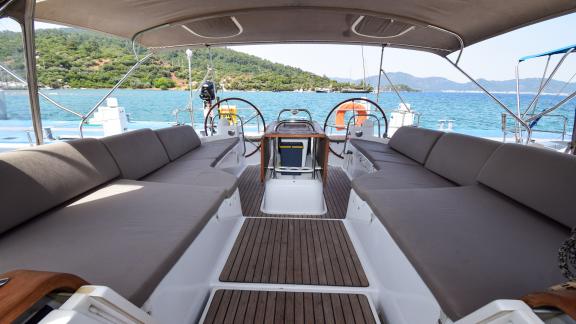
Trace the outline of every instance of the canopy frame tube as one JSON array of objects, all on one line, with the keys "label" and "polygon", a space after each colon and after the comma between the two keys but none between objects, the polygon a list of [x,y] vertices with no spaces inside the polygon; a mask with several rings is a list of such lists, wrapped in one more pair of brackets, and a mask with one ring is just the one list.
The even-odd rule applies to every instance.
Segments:
[{"label": "canopy frame tube", "polygon": [[531,122],[540,118],[545,115],[549,114],[570,101],[575,97],[576,97],[576,90],[570,94],[555,105],[545,110],[540,113],[534,115],[526,120],[526,122]]},{"label": "canopy frame tube", "polygon": [[[80,118],[84,118],[84,115],[62,105],[51,98],[47,95],[40,91],[37,93],[43,98],[58,108],[62,110],[72,114]],[[25,80],[9,69],[1,64],[0,65],[0,69],[4,71],[18,81],[24,84],[27,84],[26,80]]]},{"label": "canopy frame tube", "polygon": [[38,82],[37,81],[36,56],[35,43],[34,15],[35,7],[35,0],[25,0],[25,10],[21,24],[23,32],[24,44],[24,49],[26,61],[27,79],[30,102],[31,110],[31,116],[33,125],[36,145],[40,145],[43,144],[43,131],[40,106]]},{"label": "canopy frame tube", "polygon": [[382,47],[381,55],[379,75],[378,84],[377,101],[375,102],[378,102],[378,98],[380,89],[380,79],[381,75],[384,75],[391,88],[396,95],[399,99],[400,101],[409,112],[412,112],[408,105],[406,103],[403,98],[400,94],[395,85],[389,77],[383,67],[383,58],[384,54],[385,46]]},{"label": "canopy frame tube", "polygon": [[[13,19],[18,22],[22,30],[23,44],[26,67],[26,80],[23,82],[27,84],[30,106],[32,125],[34,130],[35,144],[39,145],[43,144],[43,138],[42,125],[36,67],[35,35],[34,26],[34,22],[35,0],[7,0],[0,8],[0,17],[8,17]],[[9,11],[10,7],[20,4],[20,8],[13,11]]]},{"label": "canopy frame tube", "polygon": [[[458,70],[481,90],[487,95],[497,104],[502,108],[509,114],[521,125],[526,129],[528,135],[526,140],[526,144],[528,144],[530,140],[531,134],[532,132],[530,127],[521,117],[517,115],[508,107],[493,94],[479,83],[460,67],[455,63],[451,61],[448,57],[444,57],[448,62]],[[520,142],[523,140],[521,138],[517,140]]]},{"label": "canopy frame tube", "polygon": [[411,108],[408,106],[403,98],[400,94],[395,85],[390,78],[384,69],[382,67],[381,71],[390,85],[393,91],[399,99],[406,109],[410,112],[412,112]]},{"label": "canopy frame tube", "polygon": [[[572,53],[573,53],[576,48],[572,48],[564,53],[564,54],[560,60],[556,65],[546,80],[539,88],[537,93],[528,106],[522,115],[522,117],[529,113],[532,108],[541,96],[542,92],[548,85],[561,66],[562,66],[566,58]],[[518,71],[517,78],[517,82],[519,82],[519,73]],[[519,60],[518,65],[522,62],[525,60]]]},{"label": "canopy frame tube", "polygon": [[83,127],[86,121],[99,107],[105,100],[123,84],[125,80],[147,60],[154,54],[154,52],[150,52],[141,59],[134,64],[119,81],[115,84],[111,90],[99,100],[87,114],[83,116],[81,120],[79,125],[79,129],[80,137],[83,138]]},{"label": "canopy frame tube", "polygon": [[[538,120],[544,116],[549,114],[570,101],[576,96],[576,91],[572,92],[559,102],[539,113],[535,112],[538,102],[541,97],[544,90],[552,80],[555,75],[563,64],[568,56],[576,52],[576,46],[573,46],[554,51],[551,51],[541,54],[523,57],[518,60],[515,71],[516,81],[516,103],[518,116],[530,126],[534,122]],[[523,112],[521,114],[520,87],[520,64],[526,60],[546,56],[547,58],[545,68],[537,93]],[[546,76],[552,54],[553,56],[558,54],[563,54],[561,58],[547,77]],[[522,130],[517,126],[515,137],[518,139],[523,137]],[[527,142],[530,141],[531,131],[528,135]],[[565,85],[557,95],[564,89]],[[534,114],[530,114],[533,110]],[[572,78],[567,82],[569,83]]]},{"label": "canopy frame tube", "polygon": [[0,8],[0,18],[3,17],[3,13],[12,3],[16,1],[17,0],[7,0]]},{"label": "canopy frame tube", "polygon": [[378,75],[378,79],[376,93],[376,101],[379,105],[380,88],[381,84],[381,74],[383,65],[383,61],[385,45],[383,44],[381,47],[381,51]]}]

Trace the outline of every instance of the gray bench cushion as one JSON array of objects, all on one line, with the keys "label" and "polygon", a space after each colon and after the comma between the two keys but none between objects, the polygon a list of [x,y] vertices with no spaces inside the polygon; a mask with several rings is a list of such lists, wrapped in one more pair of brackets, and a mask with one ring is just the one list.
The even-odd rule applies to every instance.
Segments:
[{"label": "gray bench cushion", "polygon": [[391,148],[388,144],[379,142],[356,139],[351,139],[350,142],[359,152],[372,162],[372,163],[377,170],[381,170],[386,165],[390,163],[397,163],[411,165],[420,165],[419,163],[406,156],[405,156]]},{"label": "gray bench cushion", "polygon": [[183,163],[171,163],[141,180],[145,181],[182,184],[202,186],[219,188],[225,191],[227,197],[231,196],[237,188],[238,184],[238,180],[236,176],[218,169],[210,167],[199,167],[193,164]]},{"label": "gray bench cushion", "polygon": [[390,152],[390,151],[394,152],[392,148],[386,143],[378,142],[374,141],[357,139],[353,138],[354,139],[350,139],[350,144],[351,144],[359,151],[365,155],[366,155],[367,152]]},{"label": "gray bench cushion", "polygon": [[106,146],[112,155],[120,169],[122,177],[128,179],[137,180],[165,165],[170,162],[169,158],[161,142],[153,131],[149,129],[141,129],[125,133],[103,138],[102,141]]},{"label": "gray bench cushion", "polygon": [[213,141],[202,143],[202,145],[194,150],[186,154],[177,160],[178,162],[193,160],[199,160],[212,159],[211,167],[212,166],[216,165],[219,161],[222,158],[240,141],[237,137],[228,139]]},{"label": "gray bench cushion", "polygon": [[477,176],[487,160],[501,143],[494,141],[471,136],[453,133],[447,133],[440,137],[432,149],[426,162],[425,166],[436,173],[460,185],[468,185],[475,184]]},{"label": "gray bench cushion", "polygon": [[454,186],[454,184],[447,180],[420,166],[412,166],[395,163],[388,163],[382,170],[357,177],[352,181],[352,187],[361,198],[365,199],[368,192],[373,190],[390,189],[423,188],[446,187]]},{"label": "gray bench cushion", "polygon": [[576,156],[559,153],[543,149],[515,144],[504,144],[495,151],[482,170],[479,176],[478,181],[511,198],[544,214],[567,226],[576,227],[576,213],[574,207],[574,199],[576,195]]},{"label": "gray bench cushion", "polygon": [[162,143],[171,161],[173,161],[190,151],[195,149],[201,145],[200,139],[193,128],[187,125],[180,126],[177,126],[160,129],[155,131],[158,137]]},{"label": "gray bench cushion", "polygon": [[182,164],[188,168],[205,168],[210,167],[214,164],[215,160],[213,159],[178,159],[169,164],[170,165],[178,165]]},{"label": "gray bench cushion", "polygon": [[389,142],[390,147],[399,152],[422,164],[424,164],[432,148],[436,142],[444,133],[443,132],[422,128],[409,126],[405,126],[398,129],[392,137]]},{"label": "gray bench cushion", "polygon": [[0,203],[2,210],[0,221],[0,233],[4,232],[13,227],[47,210],[63,203],[95,187],[105,183],[119,176],[119,171],[114,161],[102,143],[94,139],[81,140],[44,145],[38,147],[10,152],[0,154]]},{"label": "gray bench cushion", "polygon": [[16,269],[29,269],[73,273],[93,284],[109,286],[140,307],[150,294],[218,209],[218,198],[222,196],[222,191],[211,188],[121,180],[113,183],[67,206],[37,218],[27,224],[4,234],[0,239],[0,273]]},{"label": "gray bench cushion", "polygon": [[421,168],[421,164],[399,153],[395,152],[369,152],[366,156],[373,164],[377,169],[381,169],[382,162],[386,163],[405,164],[403,165],[420,166]]},{"label": "gray bench cushion", "polygon": [[487,188],[478,186],[405,190],[385,190],[368,192],[369,202],[373,210],[430,289],[450,319],[457,320],[478,308],[496,299],[517,299],[530,292],[541,291],[552,285],[565,281],[557,267],[557,250],[569,234],[569,229]]}]

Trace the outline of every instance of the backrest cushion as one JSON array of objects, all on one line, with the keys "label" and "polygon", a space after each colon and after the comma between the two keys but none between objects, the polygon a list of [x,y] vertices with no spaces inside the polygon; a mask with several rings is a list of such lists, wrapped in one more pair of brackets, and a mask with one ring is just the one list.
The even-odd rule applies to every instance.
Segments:
[{"label": "backrest cushion", "polygon": [[193,150],[201,145],[201,141],[193,127],[186,125],[177,126],[160,129],[155,131],[158,137],[162,143],[171,161],[173,161],[192,150]]},{"label": "backrest cushion", "polygon": [[477,178],[479,182],[569,227],[576,227],[576,213],[574,207],[574,200],[576,196],[576,156],[556,152],[544,149],[516,144],[503,144],[494,153],[487,162]]},{"label": "backrest cushion", "polygon": [[476,179],[480,171],[486,162],[496,149],[502,144],[498,142],[482,138],[454,133],[447,133],[440,137],[432,149],[426,162],[425,167],[430,170],[460,185],[470,185],[476,183]]},{"label": "backrest cushion", "polygon": [[403,154],[422,164],[425,162],[431,149],[439,138],[445,133],[442,132],[428,129],[409,126],[405,126],[398,129],[391,138],[389,142],[390,147]]},{"label": "backrest cushion", "polygon": [[17,225],[92,189],[109,181],[119,176],[119,171],[113,159],[102,143],[95,139],[84,139],[70,142],[62,142],[15,151],[0,154],[0,205],[2,209],[0,220],[0,233],[4,232]]},{"label": "backrest cushion", "polygon": [[158,138],[155,132],[149,129],[140,129],[133,131],[107,137],[101,139],[111,153],[119,168],[122,177],[126,179],[137,180],[158,169],[170,162],[167,154],[162,144]]}]

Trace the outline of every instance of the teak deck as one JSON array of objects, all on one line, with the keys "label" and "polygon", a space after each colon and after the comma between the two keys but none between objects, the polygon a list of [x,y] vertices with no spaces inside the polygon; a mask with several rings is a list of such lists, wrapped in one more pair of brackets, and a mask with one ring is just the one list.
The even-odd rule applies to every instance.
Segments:
[{"label": "teak deck", "polygon": [[[251,166],[244,171],[239,180],[239,189],[243,213],[246,217],[219,277],[221,284],[234,289],[221,288],[215,291],[210,303],[206,306],[204,323],[379,323],[374,316],[367,295],[348,293],[353,286],[356,291],[370,284],[344,223],[351,186],[347,176],[340,168],[330,167],[329,178],[324,193],[328,211],[325,215],[313,217],[302,215],[267,215],[259,212],[265,186],[259,182],[259,166]],[[302,287],[294,285],[309,285],[304,291],[298,291]],[[288,285],[283,287],[273,286],[263,287],[263,285]]]},{"label": "teak deck", "polygon": [[260,218],[247,218],[244,223],[226,263],[220,276],[220,280],[226,282],[316,285],[359,287],[368,287],[368,280],[342,221],[334,220]]},{"label": "teak deck", "polygon": [[[316,218],[345,219],[351,187],[350,182],[344,171],[339,168],[334,167],[330,167],[328,174],[327,184],[324,188],[324,195],[327,206],[327,214],[317,216],[303,215],[290,215],[291,218]],[[239,188],[242,207],[243,215],[251,217],[288,217],[288,215],[270,215],[262,213],[260,209],[264,193],[264,185],[259,181],[260,171],[259,166],[248,166],[239,179]]]},{"label": "teak deck", "polygon": [[358,294],[317,293],[235,290],[216,290],[203,323],[325,323],[329,324],[344,323],[376,323],[366,296]]}]

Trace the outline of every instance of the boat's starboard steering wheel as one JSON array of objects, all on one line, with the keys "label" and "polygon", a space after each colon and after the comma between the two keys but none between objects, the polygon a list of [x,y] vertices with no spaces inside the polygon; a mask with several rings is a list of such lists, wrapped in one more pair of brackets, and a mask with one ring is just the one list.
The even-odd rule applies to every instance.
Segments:
[{"label": "boat's starboard steering wheel", "polygon": [[[254,104],[247,100],[235,97],[231,97],[220,100],[211,106],[205,117],[204,124],[204,131],[207,136],[212,136],[218,134],[217,125],[215,122],[216,119],[227,119],[229,123],[239,125],[241,134],[238,134],[244,142],[245,148],[244,156],[248,157],[256,153],[260,148],[261,144],[260,140],[266,128],[265,120],[260,110]],[[234,101],[242,103],[238,105],[232,105],[229,103]],[[250,144],[250,147],[246,147],[246,143]]]},{"label": "boat's starboard steering wheel", "polygon": [[[348,138],[350,134],[338,135],[334,135],[330,136],[327,131],[328,128],[339,130],[346,130],[348,133],[348,127],[352,118],[355,120],[355,125],[359,126],[363,121],[370,117],[374,117],[378,119],[378,123],[383,122],[384,129],[380,131],[382,137],[387,137],[388,129],[388,120],[384,111],[376,102],[366,98],[349,98],[335,105],[330,111],[326,117],[323,128],[324,131],[327,135],[330,143],[344,143]],[[360,104],[361,101],[367,102],[377,109],[374,111],[367,112],[360,107],[366,107]],[[338,153],[330,146],[330,152],[340,158],[344,158],[343,153]],[[330,124],[331,119],[335,112],[338,112],[336,122]],[[345,119],[345,111],[351,111],[352,115],[349,119]],[[343,110],[340,113],[339,109]]]}]

